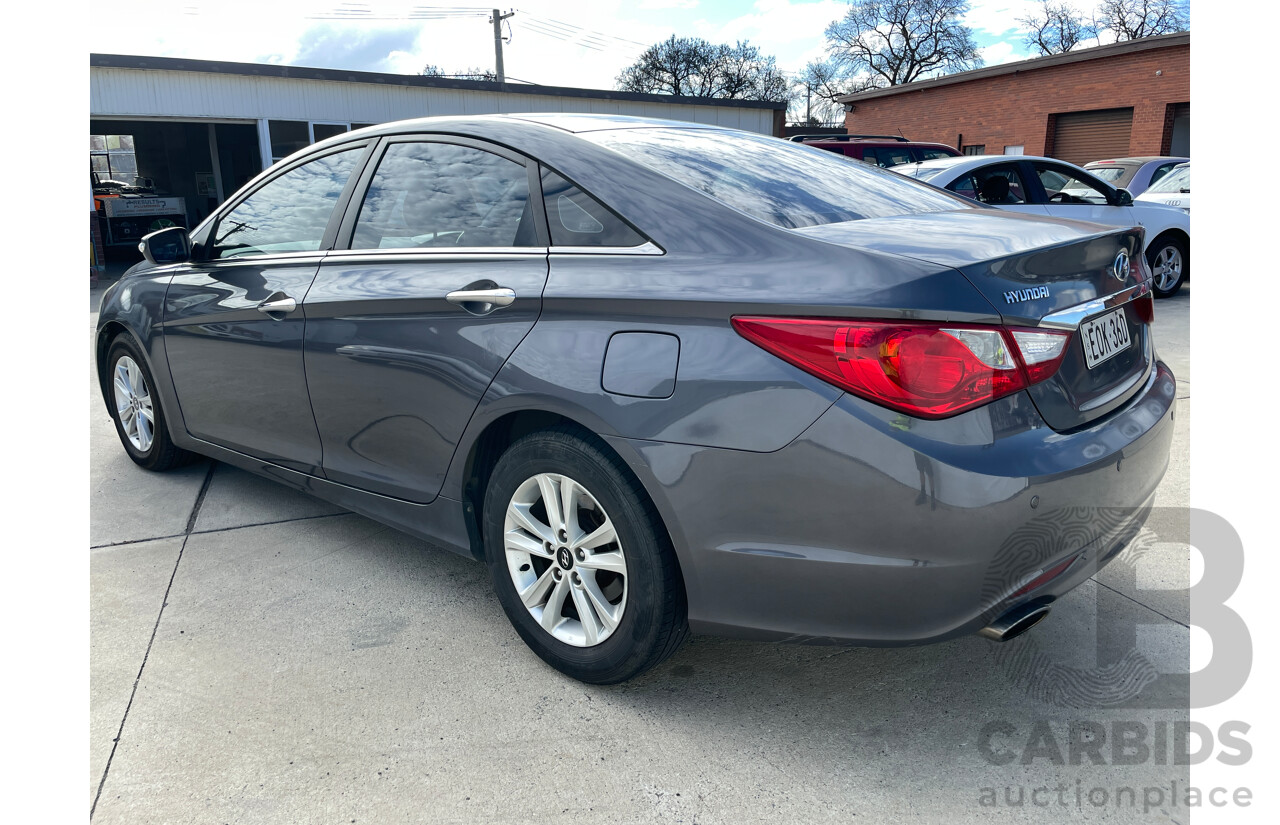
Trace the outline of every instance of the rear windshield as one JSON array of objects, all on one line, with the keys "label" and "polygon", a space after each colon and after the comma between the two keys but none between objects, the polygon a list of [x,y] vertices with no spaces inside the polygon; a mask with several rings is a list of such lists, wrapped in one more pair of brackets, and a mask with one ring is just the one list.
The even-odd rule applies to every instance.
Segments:
[{"label": "rear windshield", "polygon": [[869,218],[973,208],[971,204],[936,189],[864,163],[855,162],[826,151],[762,135],[706,129],[646,128],[583,133],[582,137],[620,153],[652,169],[751,216],[788,229]]},{"label": "rear windshield", "polygon": [[912,177],[918,180],[929,180],[944,171],[944,167],[924,167],[917,165],[904,165],[894,169],[895,172]]},{"label": "rear windshield", "polygon": [[1096,177],[1119,188],[1130,178],[1136,169],[1132,167],[1117,165],[1108,165],[1097,167],[1087,168],[1087,171]]}]

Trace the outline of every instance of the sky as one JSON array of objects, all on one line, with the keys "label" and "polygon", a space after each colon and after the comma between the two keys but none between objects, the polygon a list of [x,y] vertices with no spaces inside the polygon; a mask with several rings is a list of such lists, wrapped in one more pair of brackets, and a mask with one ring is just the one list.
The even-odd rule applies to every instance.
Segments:
[{"label": "sky", "polygon": [[[426,5],[440,0],[368,0],[362,3],[327,0],[219,0],[215,2],[116,0],[110,13],[95,19],[93,51],[415,74],[431,63],[448,72],[493,68],[495,56],[489,7]],[[650,45],[673,35],[702,38],[715,43],[747,40],[775,58],[780,69],[794,73],[825,54],[824,29],[848,8],[843,0],[561,0],[519,0],[505,26],[504,62],[508,78],[537,84],[614,89],[616,76]],[[966,22],[973,30],[987,66],[1032,57],[1014,21],[1039,3],[1034,0],[973,0]]]}]

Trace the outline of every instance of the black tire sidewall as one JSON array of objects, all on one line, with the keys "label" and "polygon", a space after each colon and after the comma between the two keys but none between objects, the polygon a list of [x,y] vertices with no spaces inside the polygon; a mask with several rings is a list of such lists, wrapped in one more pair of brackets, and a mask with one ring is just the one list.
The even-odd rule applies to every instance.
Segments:
[{"label": "black tire sidewall", "polygon": [[[485,554],[495,592],[518,634],[535,653],[555,668],[582,681],[603,684],[619,682],[647,668],[672,630],[665,618],[664,595],[667,588],[682,587],[682,583],[668,581],[670,566],[664,564],[663,553],[670,553],[663,536],[658,536],[653,513],[628,479],[602,451],[584,441],[554,430],[533,434],[518,441],[499,459],[486,491],[483,522]],[[508,569],[503,539],[506,509],[519,484],[540,473],[564,474],[584,486],[603,508],[615,526],[627,563],[627,603],[620,625],[607,640],[590,648],[571,646],[552,637],[534,619],[518,597]]]}]

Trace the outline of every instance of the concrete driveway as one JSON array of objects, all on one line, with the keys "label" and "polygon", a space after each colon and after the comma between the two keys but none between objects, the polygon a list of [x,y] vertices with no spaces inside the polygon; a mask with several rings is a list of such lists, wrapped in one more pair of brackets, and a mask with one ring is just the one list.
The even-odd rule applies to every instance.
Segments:
[{"label": "concrete driveway", "polygon": [[1024,638],[1001,646],[975,637],[917,649],[856,649],[768,645],[696,636],[662,667],[624,686],[594,687],[573,682],[544,665],[520,642],[493,598],[483,566],[228,466],[207,462],[155,476],[133,466],[118,442],[91,373],[91,704],[89,801],[95,823],[683,822],[690,823],[1138,820],[1187,822],[1187,808],[1170,804],[1169,782],[1186,783],[1189,769],[1110,750],[1121,731],[1172,729],[1187,719],[1188,549],[1177,534],[1189,488],[1189,287],[1157,305],[1157,347],[1181,379],[1174,456],[1159,495],[1156,534],[1055,606],[1052,616]]}]

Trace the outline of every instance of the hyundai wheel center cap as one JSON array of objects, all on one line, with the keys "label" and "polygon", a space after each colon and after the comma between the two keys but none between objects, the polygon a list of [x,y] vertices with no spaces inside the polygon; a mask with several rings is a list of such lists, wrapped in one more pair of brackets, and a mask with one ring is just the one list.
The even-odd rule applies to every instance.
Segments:
[{"label": "hyundai wheel center cap", "polygon": [[556,558],[559,565],[565,570],[571,569],[573,565],[572,555],[567,547],[560,547],[556,554]]}]

